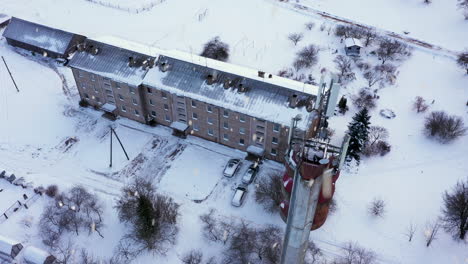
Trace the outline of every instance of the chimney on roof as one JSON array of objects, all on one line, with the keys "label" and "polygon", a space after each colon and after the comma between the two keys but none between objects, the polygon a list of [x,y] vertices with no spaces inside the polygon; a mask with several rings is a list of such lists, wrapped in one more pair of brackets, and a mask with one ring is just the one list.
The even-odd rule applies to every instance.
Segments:
[{"label": "chimney on roof", "polygon": [[297,106],[298,102],[299,99],[297,94],[292,94],[289,98],[289,107],[291,108],[295,108]]},{"label": "chimney on roof", "polygon": [[272,78],[274,76],[270,73],[268,76],[268,78]]},{"label": "chimney on roof", "polygon": [[80,52],[85,50],[85,44],[83,43],[79,43],[76,47],[79,52],[80,50]]},{"label": "chimney on roof", "polygon": [[223,85],[224,89],[227,89],[231,87],[232,85],[232,80],[229,79],[231,78],[227,78],[226,80],[225,78]]},{"label": "chimney on roof", "polygon": [[217,72],[215,71],[211,72],[213,73],[208,74],[206,80],[207,84],[212,85],[215,81],[216,83],[217,77]]},{"label": "chimney on roof", "polygon": [[96,47],[91,50],[91,51],[93,55],[97,55],[99,53],[100,49],[97,47]]},{"label": "chimney on roof", "polygon": [[243,93],[247,91],[247,87],[242,83],[241,82],[238,86],[238,93]]},{"label": "chimney on roof", "polygon": [[135,57],[130,56],[129,59],[129,67],[131,67],[135,65],[136,63],[135,59],[133,58]]},{"label": "chimney on roof", "polygon": [[261,71],[258,71],[258,77],[264,78],[265,76],[265,72]]},{"label": "chimney on roof", "polygon": [[161,63],[159,68],[161,68],[159,69],[163,72],[166,72],[169,68],[169,64],[165,61]]}]

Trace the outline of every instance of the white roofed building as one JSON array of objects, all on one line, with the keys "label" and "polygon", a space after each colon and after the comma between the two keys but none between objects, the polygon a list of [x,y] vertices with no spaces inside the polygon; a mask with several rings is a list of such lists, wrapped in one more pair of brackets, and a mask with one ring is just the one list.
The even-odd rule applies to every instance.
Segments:
[{"label": "white roofed building", "polygon": [[360,56],[360,53],[363,46],[360,40],[355,38],[346,38],[345,41],[345,49],[346,55],[351,56]]}]

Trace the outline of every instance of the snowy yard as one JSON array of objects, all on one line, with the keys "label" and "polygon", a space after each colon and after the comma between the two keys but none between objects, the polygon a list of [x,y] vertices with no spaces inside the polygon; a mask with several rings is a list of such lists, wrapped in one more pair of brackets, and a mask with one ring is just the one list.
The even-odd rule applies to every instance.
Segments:
[{"label": "snowy yard", "polygon": [[[230,201],[235,187],[249,164],[245,161],[239,174],[232,180],[221,175],[228,158],[244,158],[244,153],[193,137],[183,140],[172,136],[169,129],[162,127],[153,128],[123,119],[112,122],[101,117],[101,113],[92,109],[79,108],[77,92],[68,69],[58,68],[69,84],[65,89],[59,76],[45,63],[36,62],[37,58],[20,55],[0,39],[0,53],[8,62],[20,89],[17,94],[2,63],[0,63],[0,172],[4,169],[39,185],[57,184],[62,191],[78,183],[97,193],[105,204],[106,226],[103,231],[104,239],[96,235],[80,235],[76,244],[86,247],[99,256],[111,256],[114,248],[125,231],[113,207],[122,187],[138,174],[154,180],[158,190],[174,198],[180,205],[180,230],[176,246],[164,257],[143,254],[136,263],[179,263],[181,255],[193,248],[203,248],[206,256],[223,256],[222,246],[210,244],[202,237],[199,216],[214,207],[225,218],[244,219],[256,225],[274,224],[283,228],[284,224],[277,214],[268,214],[254,200],[255,184],[250,185],[246,203],[240,208],[231,207]],[[452,59],[426,50],[415,49],[409,59],[400,64],[396,84],[380,89],[377,107],[370,112],[372,124],[387,127],[392,151],[385,156],[364,159],[357,171],[343,172],[338,180],[336,192],[337,211],[330,216],[322,228],[311,233],[311,237],[329,258],[339,255],[345,242],[352,241],[375,251],[381,263],[468,263],[467,244],[458,243],[442,230],[430,248],[424,245],[426,222],[434,220],[440,215],[443,192],[465,177],[468,169],[467,135],[446,146],[427,138],[422,133],[425,114],[416,114],[411,108],[415,96],[423,96],[430,104],[429,111],[442,110],[462,117],[467,125],[468,78]],[[343,49],[339,39],[333,36],[334,23],[315,16],[308,16],[265,0],[195,0],[191,1],[169,0],[147,12],[133,14],[79,0],[4,0],[0,6],[1,12],[94,37],[113,35],[168,49],[178,49],[198,54],[206,41],[217,35],[231,46],[230,62],[275,73],[291,65],[296,52],[309,43],[320,46],[319,62],[310,73],[317,79],[322,68],[334,70],[335,51]],[[468,43],[467,24],[453,1],[437,1],[426,7],[418,1],[376,1],[300,0],[301,4],[360,22],[396,32],[409,31],[411,36],[457,51],[462,50]],[[21,220],[32,217],[36,224],[49,197],[42,197],[28,210],[22,209],[5,223],[0,223],[0,234],[44,248],[37,234],[37,227],[25,228]],[[0,178],[0,213],[30,190],[14,187]],[[335,130],[334,143],[340,142],[353,114],[357,111],[348,100],[351,109],[346,115],[333,117],[329,125]],[[109,168],[109,126],[114,126],[130,157],[129,162],[114,140],[113,167]],[[386,204],[386,215],[381,218],[371,218],[366,210],[373,198],[382,198]],[[340,92],[350,98],[367,83],[356,68],[357,79]],[[261,166],[260,178],[282,169],[282,165],[268,161]],[[302,32],[305,38],[295,46],[286,38],[292,32]],[[380,109],[393,109],[397,118],[387,120],[378,114]],[[410,243],[404,233],[411,223],[416,226],[415,239]],[[379,64],[368,48],[362,58],[372,64]],[[303,25],[314,21],[315,27],[309,31]]]}]

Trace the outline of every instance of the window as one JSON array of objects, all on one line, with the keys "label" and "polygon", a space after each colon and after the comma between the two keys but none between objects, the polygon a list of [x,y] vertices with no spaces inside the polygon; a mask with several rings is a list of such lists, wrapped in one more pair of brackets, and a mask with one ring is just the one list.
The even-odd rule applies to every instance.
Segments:
[{"label": "window", "polygon": [[193,130],[195,131],[199,131],[199,125],[197,123],[193,123]]},{"label": "window", "polygon": [[209,134],[207,135],[213,136],[214,134],[213,129],[211,128],[209,128],[207,133]]},{"label": "window", "polygon": [[149,103],[150,105],[154,105],[154,103],[152,99],[149,99]]},{"label": "window", "polygon": [[271,154],[272,156],[276,156],[277,154],[277,149],[273,148],[272,150],[271,148]]},{"label": "window", "polygon": [[156,117],[156,112],[155,111],[151,111],[151,115],[154,117]]},{"label": "window", "polygon": [[245,144],[245,140],[241,138],[239,141],[239,145],[243,145],[242,146]]},{"label": "window", "polygon": [[191,102],[191,106],[195,108],[196,107],[196,103],[193,99]]},{"label": "window", "polygon": [[278,144],[278,138],[277,137],[273,137],[272,139],[272,143],[274,144]]},{"label": "window", "polygon": [[185,109],[183,108],[178,107],[177,110],[179,112],[185,112]]},{"label": "window", "polygon": [[170,118],[169,115],[166,114],[165,116],[165,120],[169,122],[172,120]]},{"label": "window", "polygon": [[210,112],[210,114],[213,110],[211,105],[207,105],[207,112]]},{"label": "window", "polygon": [[246,133],[246,129],[242,127],[240,128],[239,129],[239,133],[241,134],[245,134]]},{"label": "window", "polygon": [[137,105],[138,103],[136,99],[134,98],[132,98],[132,101],[134,105]]},{"label": "window", "polygon": [[123,96],[120,94],[118,94],[118,98],[122,101],[124,100]]},{"label": "window", "polygon": [[81,78],[84,76],[83,73],[84,72],[78,71],[78,76]]},{"label": "window", "polygon": [[126,112],[127,111],[125,106],[121,106],[121,110],[124,112]]},{"label": "window", "polygon": [[246,120],[244,115],[240,115],[239,118],[240,122],[245,122]]},{"label": "window", "polygon": [[115,87],[118,89],[122,88],[121,87],[119,83],[115,83]]},{"label": "window", "polygon": [[230,128],[229,127],[228,123],[226,120],[223,124],[223,127],[226,129]]},{"label": "window", "polygon": [[89,99],[89,95],[86,93],[84,93],[85,98],[88,99]]},{"label": "window", "polygon": [[113,94],[111,90],[105,90],[106,94],[112,96],[112,94]]},{"label": "window", "polygon": [[167,96],[165,92],[161,92],[161,97],[165,99],[167,99]]},{"label": "window", "polygon": [[229,112],[226,110],[223,111],[223,116],[227,118],[228,116],[229,118]]},{"label": "window", "polygon": [[92,81],[94,82],[95,80],[95,75],[93,74],[90,75]]},{"label": "window", "polygon": [[197,118],[198,120],[198,116],[197,113],[192,113],[192,118],[196,120]]},{"label": "window", "polygon": [[129,92],[133,94],[135,94],[135,88],[131,87],[129,87]]},{"label": "window", "polygon": [[100,90],[96,87],[94,87],[95,93],[98,93],[99,91]]},{"label": "window", "polygon": [[83,83],[81,87],[83,88],[81,89],[86,89],[86,87]]},{"label": "window", "polygon": [[225,141],[229,141],[229,139],[228,134],[223,134],[223,138]]},{"label": "window", "polygon": [[168,105],[166,104],[164,104],[164,110],[168,111],[169,109]]},{"label": "window", "polygon": [[139,116],[139,112],[136,108],[134,111],[134,112],[136,116]]},{"label": "window", "polygon": [[274,132],[279,132],[280,128],[280,125],[278,124],[274,124],[273,129]]},{"label": "window", "polygon": [[257,130],[264,130],[265,128],[265,127],[261,125],[257,125]]},{"label": "window", "polygon": [[111,85],[112,84],[104,82],[104,86],[106,86],[106,89],[110,89]]},{"label": "window", "polygon": [[177,102],[177,105],[183,107],[185,106],[185,103],[183,102]]},{"label": "window", "polygon": [[207,123],[209,124],[213,124],[214,122],[213,118],[212,117],[208,117],[207,119]]},{"label": "window", "polygon": [[151,94],[152,92],[151,88],[148,87],[147,90],[147,92]]}]

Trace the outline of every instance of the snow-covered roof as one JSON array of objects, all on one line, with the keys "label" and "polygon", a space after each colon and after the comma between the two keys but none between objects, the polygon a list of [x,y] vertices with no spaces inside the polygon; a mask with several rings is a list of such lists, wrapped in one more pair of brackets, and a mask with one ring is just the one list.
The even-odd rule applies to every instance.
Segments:
[{"label": "snow-covered roof", "polygon": [[355,38],[346,38],[345,41],[345,46],[347,47],[356,46],[363,47],[363,46],[360,40]]},{"label": "snow-covered roof", "polygon": [[76,34],[49,27],[24,20],[14,17],[13,16],[3,34],[4,37],[23,43],[38,47],[46,50],[60,54],[65,54],[73,39]]},{"label": "snow-covered roof", "polygon": [[[261,78],[251,78],[233,73],[212,68],[202,64],[183,60],[179,57],[175,58],[168,56],[159,56],[159,63],[165,62],[169,67],[168,71],[163,72],[157,67],[150,69],[143,80],[143,84],[147,86],[167,91],[178,95],[187,97],[220,107],[287,126],[289,126],[292,118],[300,114],[304,118],[299,122],[298,127],[304,130],[308,128],[310,122],[315,115],[313,112],[308,112],[304,106],[289,108],[289,99],[292,94],[296,94],[300,100],[304,102],[315,98],[315,94],[285,88],[278,84],[274,84]],[[211,85],[206,82],[206,77],[211,74],[216,75],[216,81]],[[246,92],[240,92],[237,88],[241,85],[246,88]],[[226,82],[230,82],[229,88],[225,89]]]},{"label": "snow-covered roof", "polygon": [[177,121],[170,123],[170,127],[179,131],[185,132],[188,128],[188,125],[184,123]]},{"label": "snow-covered roof", "polygon": [[35,247],[29,246],[23,251],[22,257],[29,263],[40,264],[48,263],[45,261],[49,259],[50,259],[52,255],[45,251]]},{"label": "snow-covered roof", "polygon": [[118,47],[137,52],[141,54],[145,54],[153,57],[157,57],[164,52],[164,51],[156,47],[151,46],[141,43],[135,41],[129,40],[119,37],[109,35],[107,36],[102,36],[91,39],[93,40],[107,44],[113,46]]},{"label": "snow-covered roof", "polygon": [[[124,44],[122,48],[116,44],[112,45],[88,39],[85,43],[85,49],[76,53],[70,61],[68,65],[72,68],[83,70],[92,73],[112,79],[112,80],[136,86],[140,85],[145,75],[149,70],[142,65],[143,61],[156,60],[156,58],[150,54],[140,53],[129,49]],[[132,66],[129,65],[129,59],[132,58],[136,63]],[[92,49],[98,49],[97,55],[93,53]]]},{"label": "snow-covered roof", "polygon": [[105,111],[106,112],[112,113],[115,109],[116,111],[116,106],[108,103],[104,103],[106,104],[102,105],[101,109]]},{"label": "snow-covered roof", "polygon": [[20,244],[20,242],[18,242],[9,238],[2,236],[0,236],[0,253],[4,253],[5,254],[10,255],[12,250],[12,247],[17,244]]},{"label": "snow-covered roof", "polygon": [[0,14],[0,25],[4,23],[9,20],[10,20],[11,17],[5,14],[1,13]]},{"label": "snow-covered roof", "polygon": [[263,156],[263,155],[265,151],[264,149],[257,146],[254,146],[252,145],[247,148],[247,152],[258,156]]}]

